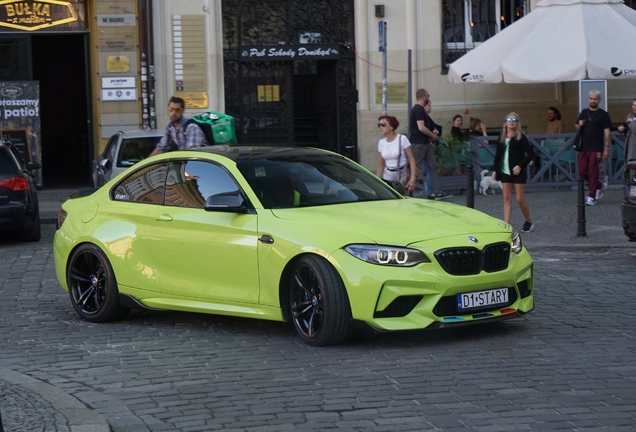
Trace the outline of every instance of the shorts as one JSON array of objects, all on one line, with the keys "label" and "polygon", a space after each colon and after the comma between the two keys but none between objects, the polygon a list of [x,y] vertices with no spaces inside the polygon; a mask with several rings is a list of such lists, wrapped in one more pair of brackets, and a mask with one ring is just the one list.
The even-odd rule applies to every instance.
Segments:
[{"label": "shorts", "polygon": [[497,180],[499,180],[503,183],[524,184],[527,182],[527,171],[522,169],[519,175],[508,175],[502,172],[497,172]]}]

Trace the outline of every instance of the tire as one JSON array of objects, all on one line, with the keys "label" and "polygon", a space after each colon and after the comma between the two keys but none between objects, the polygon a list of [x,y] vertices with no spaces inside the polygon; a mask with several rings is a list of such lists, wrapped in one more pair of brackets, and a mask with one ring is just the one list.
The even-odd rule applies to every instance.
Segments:
[{"label": "tire", "polygon": [[77,248],[70,257],[67,273],[67,280],[70,299],[74,308],[81,317],[88,321],[97,323],[123,319],[132,309],[121,307],[118,297],[118,291],[116,279],[110,263],[104,254],[97,246],[90,244],[84,244]]},{"label": "tire", "polygon": [[323,346],[343,343],[348,339],[351,333],[351,312],[348,297],[342,281],[333,267],[319,256],[308,255],[301,258],[296,264],[292,272],[290,283],[290,300],[291,316],[296,332],[308,345],[317,346]]},{"label": "tire", "polygon": [[36,242],[40,240],[41,236],[39,209],[36,206],[34,220],[22,231],[21,235],[22,241],[29,242]]}]

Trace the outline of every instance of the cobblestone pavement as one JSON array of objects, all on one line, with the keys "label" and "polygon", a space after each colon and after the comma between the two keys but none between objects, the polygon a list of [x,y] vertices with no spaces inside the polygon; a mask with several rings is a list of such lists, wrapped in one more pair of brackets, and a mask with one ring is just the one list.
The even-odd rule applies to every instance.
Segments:
[{"label": "cobblestone pavement", "polygon": [[[121,322],[94,325],[78,318],[56,281],[51,247],[53,224],[44,224],[42,241],[31,245],[0,238],[0,406],[5,431],[103,431],[105,418],[113,432],[160,431],[273,431],[298,430],[381,431],[523,431],[527,430],[636,431],[636,293],[633,288],[636,274],[636,250],[629,248],[561,251],[542,249],[532,252],[536,268],[536,310],[522,318],[470,328],[382,335],[372,339],[358,338],[342,346],[315,348],[304,345],[286,324],[199,314],[167,312],[136,312]],[[84,409],[61,409],[59,394],[80,403]]]}]

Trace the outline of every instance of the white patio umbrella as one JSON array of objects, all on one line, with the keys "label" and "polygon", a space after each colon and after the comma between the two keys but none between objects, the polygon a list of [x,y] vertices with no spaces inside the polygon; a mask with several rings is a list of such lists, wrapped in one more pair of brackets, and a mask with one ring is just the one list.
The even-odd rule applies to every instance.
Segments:
[{"label": "white patio umbrella", "polygon": [[536,9],[451,64],[448,75],[449,82],[486,83],[536,83],[574,81],[586,79],[636,79],[636,10],[625,5],[622,0],[543,0],[537,4]]}]

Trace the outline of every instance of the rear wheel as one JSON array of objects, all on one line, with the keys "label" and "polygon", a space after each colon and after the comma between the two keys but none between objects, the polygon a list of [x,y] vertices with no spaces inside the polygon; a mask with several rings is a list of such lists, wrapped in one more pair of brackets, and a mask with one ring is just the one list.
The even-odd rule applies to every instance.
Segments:
[{"label": "rear wheel", "polygon": [[308,255],[301,258],[295,266],[290,283],[290,304],[293,323],[298,334],[308,345],[322,346],[342,343],[349,338],[351,331],[351,312],[347,294],[341,279],[335,270],[328,262],[317,256]]},{"label": "rear wheel", "polygon": [[121,319],[129,313],[131,309],[121,307],[119,302],[117,284],[113,270],[108,260],[104,254],[97,246],[89,244],[83,244],[72,255],[69,261],[67,280],[71,302],[74,308],[82,318],[92,322],[103,322]]}]

